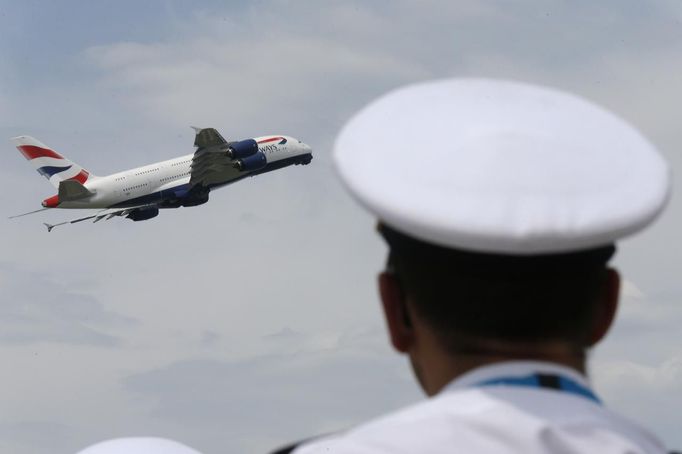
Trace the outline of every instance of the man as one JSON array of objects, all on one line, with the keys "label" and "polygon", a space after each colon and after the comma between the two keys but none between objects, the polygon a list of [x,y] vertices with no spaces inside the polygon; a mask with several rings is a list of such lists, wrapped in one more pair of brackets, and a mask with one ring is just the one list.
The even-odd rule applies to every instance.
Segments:
[{"label": "man", "polygon": [[590,387],[586,375],[586,352],[606,335],[617,311],[619,274],[606,264],[615,252],[614,241],[647,226],[662,210],[669,196],[669,168],[651,144],[623,120],[583,99],[559,91],[513,82],[477,79],[456,79],[426,83],[399,89],[370,104],[349,121],[336,141],[335,159],[338,172],[350,193],[380,219],[379,230],[390,248],[386,270],[379,276],[379,287],[390,340],[396,350],[407,355],[429,400],[339,434],[279,450],[296,454],[499,453],[665,453],[661,443],[643,429],[608,409]]}]

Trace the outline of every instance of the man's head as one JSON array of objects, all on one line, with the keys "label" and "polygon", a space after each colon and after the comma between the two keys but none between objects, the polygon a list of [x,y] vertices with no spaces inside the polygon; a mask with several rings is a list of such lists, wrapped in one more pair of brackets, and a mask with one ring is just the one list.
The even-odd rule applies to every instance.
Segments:
[{"label": "man's head", "polygon": [[603,338],[613,321],[618,301],[619,279],[617,272],[606,265],[616,249],[613,245],[569,253],[520,256],[475,253],[432,245],[400,233],[382,224],[379,229],[390,249],[386,270],[381,274],[379,283],[385,316],[393,345],[398,351],[409,354],[417,370],[425,349],[418,348],[425,333],[432,334],[430,349],[435,348],[452,360],[475,356],[479,357],[494,356],[498,358],[551,359],[555,354],[570,355],[579,365],[587,349]]},{"label": "man's head", "polygon": [[388,266],[406,301],[410,301],[418,315],[433,328],[447,349],[455,352],[468,346],[476,339],[491,339],[508,342],[531,342],[551,340],[567,341],[579,347],[588,347],[595,342],[593,325],[596,305],[609,295],[609,272],[606,265],[616,249],[613,245],[570,253],[520,256],[474,253],[432,245],[399,233],[384,225],[380,230],[390,247]]},{"label": "man's head", "polygon": [[485,79],[448,79],[403,87],[379,98],[357,113],[344,127],[335,142],[335,167],[350,192],[382,222],[381,231],[390,247],[389,271],[380,278],[381,292],[392,341],[398,350],[408,352],[418,371],[423,363],[437,369],[443,356],[490,355],[500,358],[553,359],[563,356],[578,357],[605,335],[616,311],[619,275],[607,266],[617,240],[644,228],[658,216],[670,196],[670,173],[666,162],[636,129],[612,113],[580,97],[554,89],[515,82]]}]

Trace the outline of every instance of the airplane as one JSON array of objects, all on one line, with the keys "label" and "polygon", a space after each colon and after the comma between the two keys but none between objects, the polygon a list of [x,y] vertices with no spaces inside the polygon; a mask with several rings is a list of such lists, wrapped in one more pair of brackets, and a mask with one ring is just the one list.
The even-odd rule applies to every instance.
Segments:
[{"label": "airplane", "polygon": [[293,137],[282,135],[271,135],[236,141],[226,141],[216,129],[192,127],[196,133],[194,144],[196,148],[194,153],[105,176],[97,176],[30,136],[19,136],[11,139],[22,154],[58,191],[56,195],[46,198],[42,203],[42,209],[18,215],[13,218],[57,208],[68,209],[101,209],[92,215],[55,224],[44,223],[49,233],[57,226],[90,220],[94,223],[120,216],[136,221],[148,220],[157,216],[160,209],[166,209],[201,205],[208,201],[210,191],[244,179],[276,170],[292,165],[308,165],[312,159],[312,150],[310,146]]}]

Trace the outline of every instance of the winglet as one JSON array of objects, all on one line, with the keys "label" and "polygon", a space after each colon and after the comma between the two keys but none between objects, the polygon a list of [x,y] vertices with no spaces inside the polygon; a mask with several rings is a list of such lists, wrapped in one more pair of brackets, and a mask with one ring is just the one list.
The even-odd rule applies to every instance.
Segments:
[{"label": "winglet", "polygon": [[56,225],[52,225],[47,223],[42,223],[47,227],[48,233],[49,231],[50,233],[55,226]]},{"label": "winglet", "polygon": [[194,126],[190,126],[195,132],[195,137],[194,146],[196,147],[200,147],[200,135],[203,128]]},{"label": "winglet", "polygon": [[220,134],[215,128],[198,128],[193,126],[192,128],[196,131],[194,146],[198,148],[205,148],[217,146],[221,146],[227,144],[227,142]]}]

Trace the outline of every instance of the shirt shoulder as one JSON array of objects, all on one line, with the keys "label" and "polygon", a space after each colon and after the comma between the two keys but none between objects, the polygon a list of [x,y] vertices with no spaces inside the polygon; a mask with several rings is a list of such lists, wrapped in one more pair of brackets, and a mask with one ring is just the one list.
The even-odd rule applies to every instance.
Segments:
[{"label": "shirt shoulder", "polygon": [[345,433],[322,438],[303,444],[293,451],[294,454],[343,453],[368,454],[403,452],[430,452],[421,449],[425,439],[434,444],[446,432],[466,432],[467,415],[480,415],[495,409],[495,402],[479,396],[475,389],[471,391],[462,391],[432,398],[407,407],[365,423]]},{"label": "shirt shoulder", "polygon": [[293,454],[397,454],[406,453],[437,454],[449,452],[456,448],[472,453],[484,452],[537,454],[544,453],[579,453],[596,452],[613,454],[630,453],[666,453],[658,441],[639,427],[597,405],[583,399],[543,390],[496,390],[466,389],[447,393],[371,421],[343,434],[318,440],[295,449]]}]

